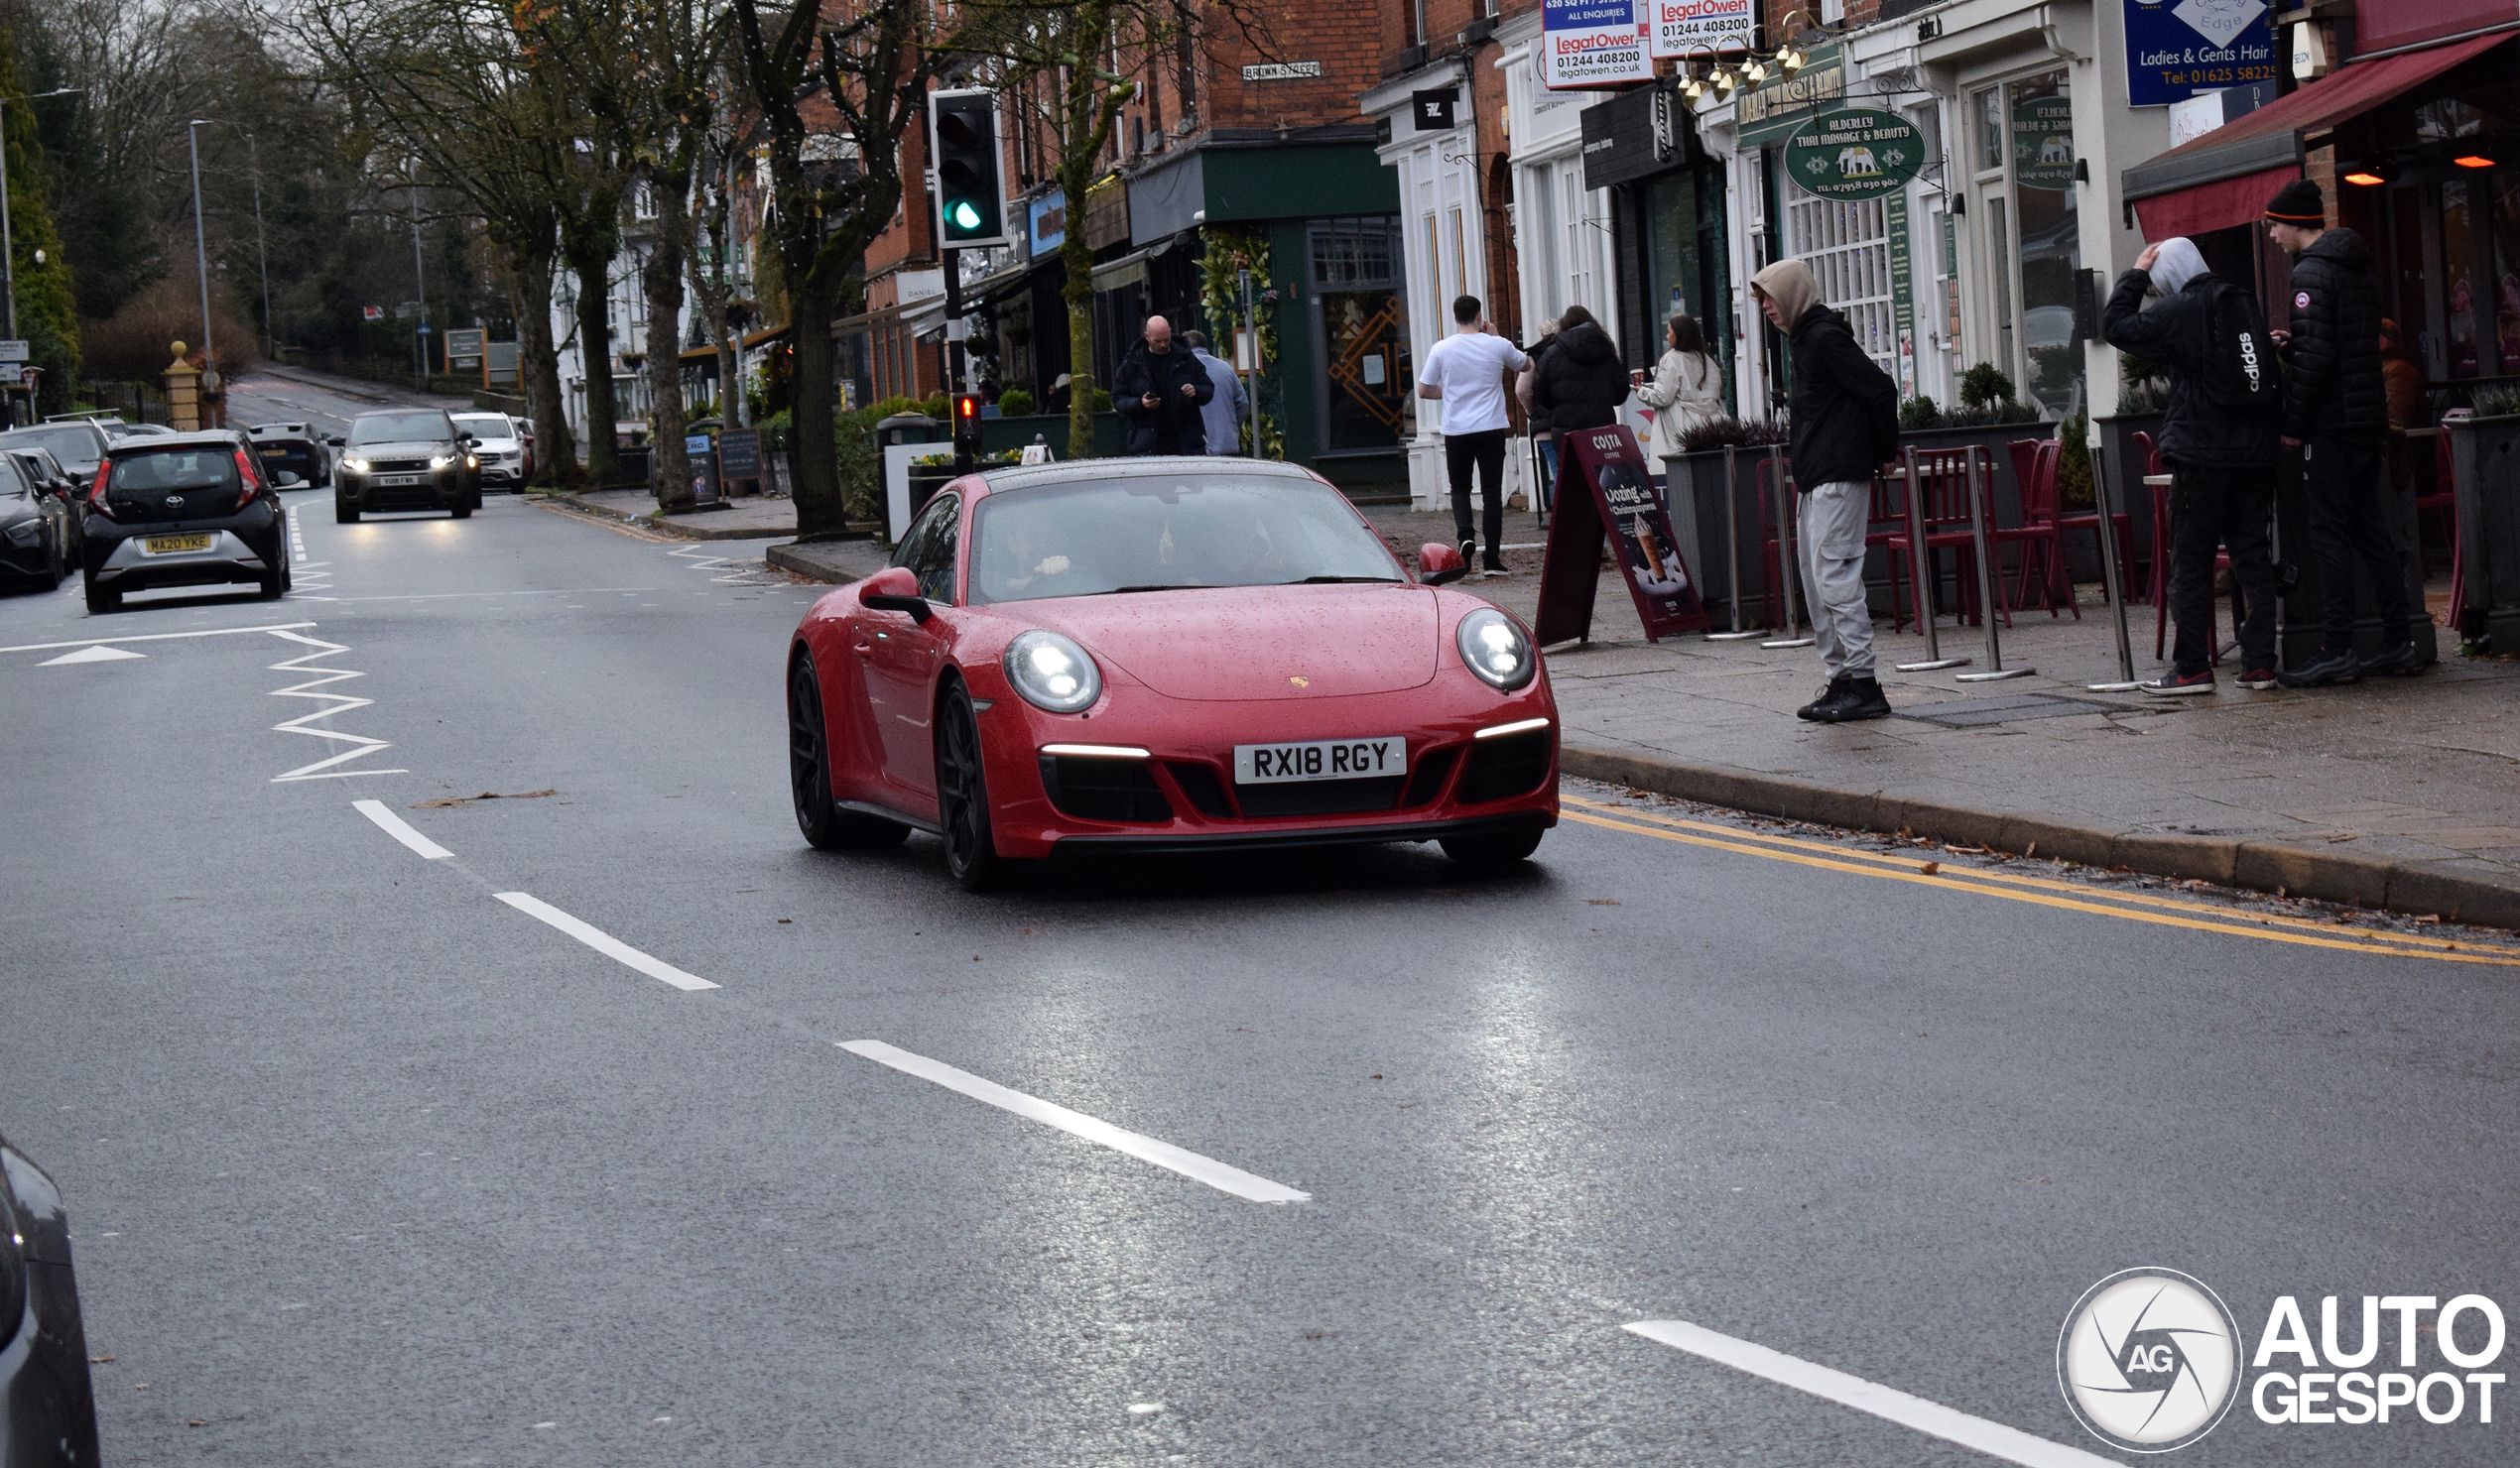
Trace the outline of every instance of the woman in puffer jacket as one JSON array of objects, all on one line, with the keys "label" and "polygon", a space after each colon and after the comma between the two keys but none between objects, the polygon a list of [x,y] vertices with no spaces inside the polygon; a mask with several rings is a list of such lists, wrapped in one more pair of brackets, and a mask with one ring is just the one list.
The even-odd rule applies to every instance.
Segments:
[{"label": "woman in puffer jacket", "polygon": [[1530,406],[1535,427],[1545,424],[1561,437],[1577,429],[1604,427],[1617,422],[1617,410],[1630,394],[1632,385],[1614,344],[1585,307],[1571,305],[1561,315],[1561,327],[1549,352],[1536,363]]},{"label": "woman in puffer jacket", "polygon": [[1693,428],[1721,417],[1724,411],[1719,368],[1707,350],[1699,324],[1687,314],[1673,314],[1667,325],[1667,346],[1650,381],[1640,372],[1635,375],[1638,399],[1655,411],[1650,455],[1655,464],[1683,452],[1682,437]]}]

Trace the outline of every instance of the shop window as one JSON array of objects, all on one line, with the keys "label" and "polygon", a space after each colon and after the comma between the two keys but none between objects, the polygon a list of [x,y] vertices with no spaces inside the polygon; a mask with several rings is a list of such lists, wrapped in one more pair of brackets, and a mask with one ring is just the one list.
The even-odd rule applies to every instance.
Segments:
[{"label": "shop window", "polygon": [[1321,219],[1311,224],[1309,248],[1314,286],[1310,305],[1317,322],[1317,407],[1323,425],[1323,447],[1329,451],[1386,449],[1397,443],[1414,406],[1406,293],[1395,265],[1401,249],[1396,216]]},{"label": "shop window", "polygon": [[2477,253],[2467,189],[2462,182],[2456,182],[2443,188],[2442,235],[2446,268],[2444,277],[2448,305],[2449,376],[2455,379],[2476,377],[2479,373],[2479,297],[2482,293],[2474,271]]},{"label": "shop window", "polygon": [[1861,349],[1895,379],[1898,371],[1886,205],[1882,199],[1840,201],[1813,198],[1794,191],[1786,202],[1787,254],[1807,261],[1820,287],[1822,301],[1844,314]]},{"label": "shop window", "polygon": [[1976,167],[1981,172],[2000,170],[2005,166],[2005,133],[1999,88],[1989,88],[1973,94],[1978,144]]},{"label": "shop window", "polygon": [[2504,375],[2520,374],[2520,180],[2506,174],[2477,186],[2491,194],[2497,284],[2495,313],[2500,354],[2500,370]]}]

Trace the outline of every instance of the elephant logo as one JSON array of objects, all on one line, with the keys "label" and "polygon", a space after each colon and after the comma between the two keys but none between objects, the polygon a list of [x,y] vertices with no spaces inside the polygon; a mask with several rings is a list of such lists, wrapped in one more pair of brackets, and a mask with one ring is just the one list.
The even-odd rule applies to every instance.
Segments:
[{"label": "elephant logo", "polygon": [[1836,166],[1840,177],[1844,179],[1879,177],[1881,172],[1871,148],[1860,146],[1848,146],[1841,149],[1837,157]]},{"label": "elephant logo", "polygon": [[2070,165],[2073,161],[2071,142],[2068,138],[2052,134],[2043,141],[2039,161],[2042,166],[2057,165]]}]

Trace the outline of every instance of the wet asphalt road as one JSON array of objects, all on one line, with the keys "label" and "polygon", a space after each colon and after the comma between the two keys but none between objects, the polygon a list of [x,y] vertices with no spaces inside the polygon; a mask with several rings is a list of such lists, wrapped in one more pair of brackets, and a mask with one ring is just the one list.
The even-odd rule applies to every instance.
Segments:
[{"label": "wet asphalt road", "polygon": [[[1562,825],[1523,874],[1471,881],[1429,848],[1086,870],[1002,898],[957,894],[927,837],[872,857],[809,851],[788,810],[779,666],[786,632],[820,590],[744,564],[744,547],[652,542],[500,495],[479,515],[331,522],[326,495],[300,491],[298,591],[286,601],[167,591],[89,619],[76,589],[0,599],[0,738],[13,753],[0,850],[0,1129],[52,1170],[70,1199],[109,1464],[1962,1464],[1996,1459],[1625,1332],[1632,1321],[1682,1319],[2107,1459],[2059,1395],[2057,1332],[2086,1286],[2128,1266],[2169,1266],[2209,1283],[2254,1343],[2277,1295],[2340,1295],[2487,1293],[2514,1308],[2515,969],[2293,944],[1654,836],[1651,819]],[[2514,1424],[2264,1425],[2243,1402],[2181,1464],[2509,1463]],[[1261,1205],[837,1048],[876,1040],[1310,1194]],[[716,989],[671,988],[493,899],[523,892]],[[451,857],[426,861],[352,807],[376,799]],[[141,658],[45,666],[103,637]],[[359,407],[292,386],[290,413]]]}]

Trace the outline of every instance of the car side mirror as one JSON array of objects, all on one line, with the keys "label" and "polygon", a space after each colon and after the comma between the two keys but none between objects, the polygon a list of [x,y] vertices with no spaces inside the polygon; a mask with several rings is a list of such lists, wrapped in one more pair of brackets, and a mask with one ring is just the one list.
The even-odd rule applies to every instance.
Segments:
[{"label": "car side mirror", "polygon": [[1444,585],[1460,579],[1467,574],[1466,561],[1457,548],[1440,543],[1424,543],[1419,551],[1419,582],[1429,585]]},{"label": "car side mirror", "polygon": [[323,442],[328,446],[337,448],[345,446],[345,438],[336,434],[324,437]]},{"label": "car side mirror", "polygon": [[926,598],[920,594],[916,574],[907,566],[886,567],[859,583],[858,601],[869,610],[902,612],[923,625],[933,617],[934,611]]}]

